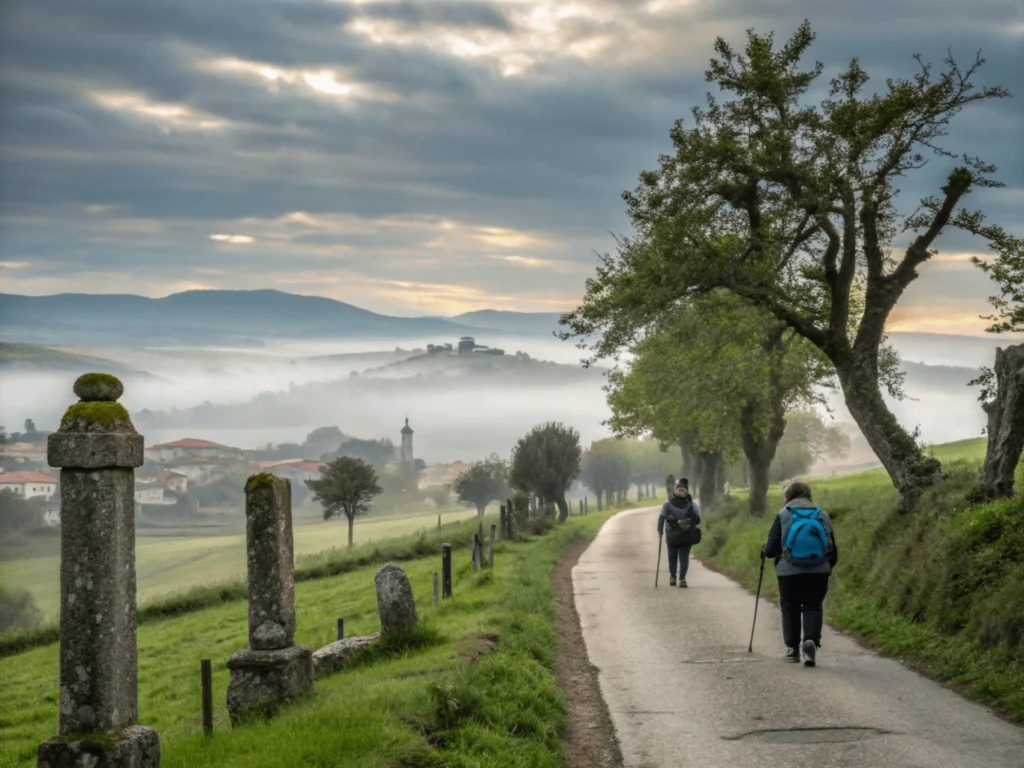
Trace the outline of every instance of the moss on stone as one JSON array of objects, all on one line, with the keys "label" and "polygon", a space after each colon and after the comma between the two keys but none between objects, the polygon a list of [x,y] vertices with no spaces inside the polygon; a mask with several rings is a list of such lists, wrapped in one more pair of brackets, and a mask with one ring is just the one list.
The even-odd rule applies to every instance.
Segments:
[{"label": "moss on stone", "polygon": [[64,743],[81,743],[83,746],[88,745],[93,745],[100,748],[105,752],[113,752],[117,747],[121,739],[122,734],[120,730],[111,732],[85,733],[70,733],[63,736],[59,737]]},{"label": "moss on stone", "polygon": [[74,385],[74,391],[82,401],[116,401],[123,395],[124,389],[120,380],[111,374],[96,372],[84,374],[77,379]]},{"label": "moss on stone", "polygon": [[110,374],[98,372],[82,374],[75,382],[75,386],[95,386],[102,385],[121,386],[122,384],[118,378]]},{"label": "moss on stone", "polygon": [[132,423],[128,411],[119,403],[108,401],[98,402],[81,402],[73,404],[66,410],[61,423],[62,428],[71,422],[78,419],[109,428],[118,422]]},{"label": "moss on stone", "polygon": [[248,480],[245,489],[246,493],[252,492],[264,487],[269,487],[273,489],[275,477],[271,473],[264,472],[251,476]]}]

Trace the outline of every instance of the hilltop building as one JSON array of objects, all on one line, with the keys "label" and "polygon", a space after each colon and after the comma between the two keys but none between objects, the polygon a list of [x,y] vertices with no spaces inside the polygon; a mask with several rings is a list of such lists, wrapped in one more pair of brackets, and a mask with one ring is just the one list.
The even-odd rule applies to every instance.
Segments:
[{"label": "hilltop building", "polygon": [[400,464],[410,464],[414,462],[413,441],[413,431],[409,425],[409,421],[406,417],[405,425],[401,431]]}]

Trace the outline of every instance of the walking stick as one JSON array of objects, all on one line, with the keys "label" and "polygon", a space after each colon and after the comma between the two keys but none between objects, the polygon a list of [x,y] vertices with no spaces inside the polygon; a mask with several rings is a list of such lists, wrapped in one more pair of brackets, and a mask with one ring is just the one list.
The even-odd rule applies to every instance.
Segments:
[{"label": "walking stick", "polygon": [[662,549],[662,535],[659,535],[658,553],[657,562],[656,573],[655,586],[657,589],[658,583],[658,579],[660,572],[660,561]]},{"label": "walking stick", "polygon": [[755,608],[750,641],[748,648],[748,653],[752,653],[752,647],[756,622],[757,611],[765,566],[765,558],[762,552],[760,572],[755,602]]}]

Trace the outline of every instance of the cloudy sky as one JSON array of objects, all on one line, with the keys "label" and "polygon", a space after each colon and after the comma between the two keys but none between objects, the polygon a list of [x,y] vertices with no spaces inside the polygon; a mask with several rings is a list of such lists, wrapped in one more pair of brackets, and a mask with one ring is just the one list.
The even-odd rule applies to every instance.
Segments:
[{"label": "cloudy sky", "polygon": [[[949,46],[961,60],[984,48],[983,82],[1008,86],[1017,98],[963,113],[950,142],[997,163],[1008,188],[970,196],[999,222],[1024,228],[1024,2],[1020,0],[548,0],[381,2],[356,0],[3,0],[0,17],[0,290],[19,293],[122,292],[158,296],[189,288],[267,288],[324,295],[392,314],[454,313],[483,307],[557,312],[574,306],[599,252],[613,248],[610,232],[629,231],[620,194],[667,149],[670,124],[704,98],[703,74],[718,34],[740,44],[748,26],[786,38],[806,16],[819,34],[812,53],[833,71],[856,55],[876,80],[914,74],[913,52],[939,63]],[[928,265],[894,317],[893,330],[978,332],[990,285],[965,259],[977,243],[952,236],[941,244],[942,260]],[[937,160],[921,182],[934,183],[949,166]],[[907,194],[935,190],[908,182]]]}]

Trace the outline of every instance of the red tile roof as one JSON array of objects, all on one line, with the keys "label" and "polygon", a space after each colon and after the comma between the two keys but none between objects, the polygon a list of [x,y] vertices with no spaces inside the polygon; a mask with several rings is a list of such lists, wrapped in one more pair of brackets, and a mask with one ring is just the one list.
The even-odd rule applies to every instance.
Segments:
[{"label": "red tile roof", "polygon": [[232,450],[226,446],[201,439],[187,438],[173,442],[150,446],[150,449],[173,448],[191,449],[212,448],[218,448]]},{"label": "red tile roof", "polygon": [[37,472],[25,471],[20,472],[16,472],[0,474],[0,484],[48,483],[53,484],[59,483],[57,478]]}]

